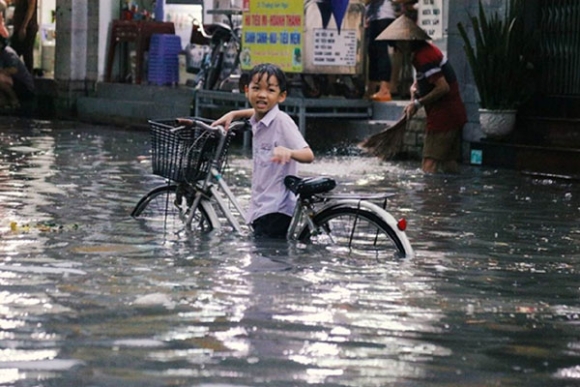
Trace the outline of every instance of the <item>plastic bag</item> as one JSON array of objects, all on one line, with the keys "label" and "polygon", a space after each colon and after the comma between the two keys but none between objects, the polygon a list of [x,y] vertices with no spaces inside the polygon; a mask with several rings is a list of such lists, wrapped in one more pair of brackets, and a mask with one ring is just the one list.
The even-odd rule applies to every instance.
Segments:
[{"label": "plastic bag", "polygon": [[205,57],[210,54],[210,49],[209,45],[203,45],[190,43],[185,47],[186,63],[186,72],[196,74],[201,70]]}]

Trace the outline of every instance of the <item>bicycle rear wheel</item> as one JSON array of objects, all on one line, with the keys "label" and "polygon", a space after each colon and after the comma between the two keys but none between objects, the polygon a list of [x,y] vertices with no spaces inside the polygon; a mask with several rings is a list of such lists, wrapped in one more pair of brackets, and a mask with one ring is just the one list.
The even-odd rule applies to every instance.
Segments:
[{"label": "bicycle rear wheel", "polygon": [[326,209],[315,215],[313,219],[314,224],[320,228],[320,232],[314,232],[306,225],[299,235],[299,240],[319,245],[325,245],[330,250],[338,253],[343,252],[380,259],[401,258],[408,255],[401,239],[388,223],[375,213],[367,209],[345,206],[339,206]]},{"label": "bicycle rear wheel", "polygon": [[[131,214],[132,217],[143,219],[150,221],[158,221],[162,222],[166,225],[173,224],[180,229],[183,225],[182,218],[187,210],[188,201],[187,196],[180,191],[177,185],[172,184],[158,187],[152,190],[140,199]],[[195,212],[191,225],[191,229],[195,231],[208,232],[213,230],[213,225],[209,218],[206,211],[202,206],[198,206]]]},{"label": "bicycle rear wheel", "polygon": [[211,54],[210,64],[207,73],[204,86],[204,89],[211,90],[215,89],[220,77],[221,72],[222,68],[223,58],[223,53],[221,47],[217,46],[219,47],[215,47]]}]

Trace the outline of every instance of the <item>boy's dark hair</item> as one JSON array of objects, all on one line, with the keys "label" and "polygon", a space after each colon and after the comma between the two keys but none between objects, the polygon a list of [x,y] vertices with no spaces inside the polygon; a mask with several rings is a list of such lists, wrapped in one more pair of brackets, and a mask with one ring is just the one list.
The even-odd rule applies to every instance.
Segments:
[{"label": "boy's dark hair", "polygon": [[264,64],[259,64],[253,67],[249,74],[249,80],[253,79],[254,75],[258,75],[260,79],[265,73],[268,79],[270,76],[274,76],[277,78],[279,87],[281,92],[287,92],[287,81],[285,73],[277,66],[273,64],[267,63],[262,63]]}]

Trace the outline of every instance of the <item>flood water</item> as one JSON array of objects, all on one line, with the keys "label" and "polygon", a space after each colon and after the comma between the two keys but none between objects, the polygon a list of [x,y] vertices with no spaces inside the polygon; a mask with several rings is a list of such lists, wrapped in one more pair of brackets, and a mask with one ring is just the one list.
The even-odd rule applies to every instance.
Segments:
[{"label": "flood water", "polygon": [[[384,163],[361,155],[337,156],[321,152],[314,164],[302,167],[302,175],[330,175],[339,181],[339,190],[361,192],[394,191],[398,195],[390,202],[391,213],[408,218],[408,235],[416,252],[415,258],[385,263],[331,256],[315,248],[281,241],[259,243],[243,236],[217,234],[194,239],[150,227],[128,216],[139,197],[161,181],[150,173],[148,133],[68,122],[28,121],[2,118],[0,133],[0,386],[152,386],[252,387],[257,386],[580,386],[580,226],[580,189],[577,181],[528,176],[512,171],[463,166],[461,175],[423,175],[417,162]],[[234,149],[229,176],[242,201],[247,201],[251,163],[244,151]]]}]

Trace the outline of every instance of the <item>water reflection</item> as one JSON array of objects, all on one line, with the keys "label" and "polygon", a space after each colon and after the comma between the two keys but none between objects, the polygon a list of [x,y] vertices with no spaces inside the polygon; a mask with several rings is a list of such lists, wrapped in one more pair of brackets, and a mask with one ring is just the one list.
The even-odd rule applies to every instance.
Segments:
[{"label": "water reflection", "polygon": [[[128,215],[139,196],[161,181],[149,174],[148,134],[68,122],[8,121],[0,122],[0,384],[24,386],[159,386],[163,385],[236,386],[343,386],[492,385],[569,386],[579,380],[580,354],[577,330],[580,313],[576,275],[578,270],[580,193],[576,182],[528,177],[515,172],[465,167],[461,176],[423,176],[415,162],[383,163],[365,157],[320,155],[315,163],[302,168],[305,175],[327,174],[341,182],[338,190],[370,192],[389,190],[397,193],[391,203],[394,213],[409,218],[409,236],[418,256],[410,260],[380,263],[334,256],[321,248],[282,241],[262,242],[224,233],[193,239],[133,220]],[[243,203],[248,203],[250,162],[245,151],[235,148],[228,175]]]}]

